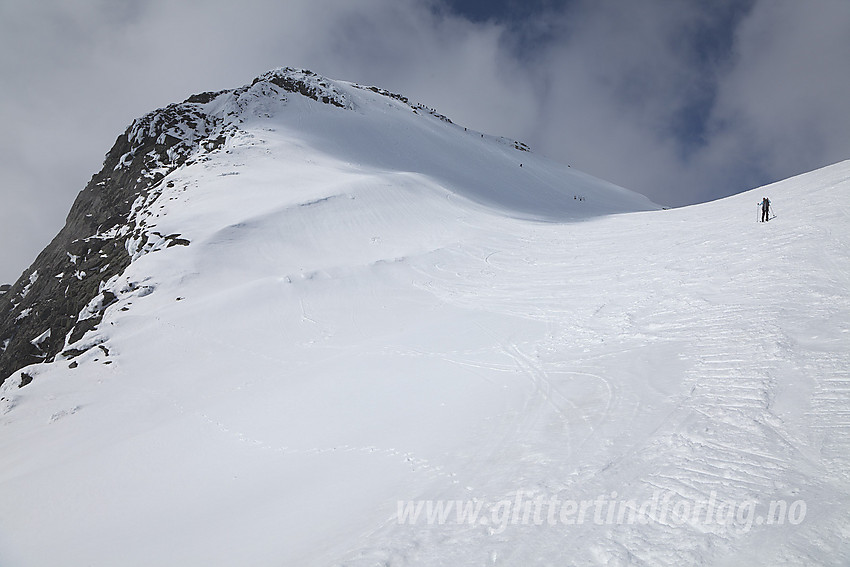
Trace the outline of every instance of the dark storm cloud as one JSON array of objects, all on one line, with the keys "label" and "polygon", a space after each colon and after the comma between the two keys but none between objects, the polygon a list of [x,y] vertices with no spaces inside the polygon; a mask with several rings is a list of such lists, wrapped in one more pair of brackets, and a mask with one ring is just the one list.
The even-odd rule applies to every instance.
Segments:
[{"label": "dark storm cloud", "polygon": [[434,107],[462,125],[530,142],[538,152],[646,194],[659,203],[678,205],[714,198],[850,157],[850,74],[846,71],[850,42],[850,3],[822,1],[633,2],[584,0],[492,3],[406,0],[170,1],[44,0],[38,3],[0,0],[0,118],[4,127],[0,150],[0,280],[12,281],[60,228],[73,198],[97,169],[116,136],[137,116],[196,92],[239,86],[269,68],[284,65],[307,67],[330,77],[383,86]]}]

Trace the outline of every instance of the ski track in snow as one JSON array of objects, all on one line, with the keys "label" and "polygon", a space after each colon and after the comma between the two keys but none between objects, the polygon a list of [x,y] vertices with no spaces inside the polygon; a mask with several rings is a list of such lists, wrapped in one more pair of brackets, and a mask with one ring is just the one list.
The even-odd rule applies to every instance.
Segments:
[{"label": "ski track in snow", "polygon": [[[468,245],[451,252],[456,261],[436,260],[420,268],[425,288],[451,302],[545,320],[551,330],[547,341],[533,346],[504,345],[500,348],[535,385],[524,411],[530,415],[519,430],[522,441],[533,435],[533,424],[549,418],[565,426],[555,445],[538,449],[528,444],[520,473],[508,466],[503,493],[489,501],[510,500],[517,488],[542,488],[548,494],[580,486],[589,498],[623,486],[643,486],[695,502],[706,502],[714,492],[731,501],[796,499],[816,477],[814,495],[828,484],[847,503],[847,473],[850,456],[850,391],[849,354],[808,352],[814,360],[798,361],[798,352],[786,334],[789,320],[816,318],[839,312],[847,316],[847,297],[811,295],[806,278],[788,279],[786,262],[807,261],[785,253],[803,233],[772,232],[762,253],[771,260],[766,269],[748,269],[753,252],[736,250],[737,244],[711,234],[717,248],[691,268],[684,248],[669,260],[677,265],[661,267],[655,262],[629,265],[628,283],[640,291],[627,296],[628,302],[615,311],[605,304],[589,309],[606,294],[604,269],[597,264],[600,258],[617,265],[624,260],[615,250],[599,249],[600,239],[583,234],[582,245],[594,242],[593,253],[582,255],[560,237],[547,241],[534,234],[515,238],[516,249],[484,252]],[[747,546],[759,547],[760,539],[782,544],[775,556],[783,564],[807,564],[821,545],[826,564],[841,564],[848,550],[840,543],[850,527],[846,514],[838,513],[818,529],[807,525],[795,532],[772,527],[736,535],[721,527],[659,525],[611,527],[595,545],[600,564],[713,564],[724,557],[747,557]],[[689,363],[681,378],[681,388],[648,436],[624,444],[612,459],[587,472],[578,464],[579,482],[560,484],[569,468],[565,462],[575,453],[592,462],[588,441],[604,442],[601,430],[626,417],[625,426],[650,403],[645,392],[629,391],[629,385],[598,374],[565,370],[599,363],[594,358],[538,362],[539,356],[558,351],[560,344],[594,340],[595,318],[609,317],[613,334],[598,340],[638,338],[633,351],[662,337],[682,338],[675,353]],[[383,555],[366,555],[362,564],[394,557],[437,564],[462,557],[461,562],[483,564],[481,549],[497,549],[492,554],[508,564],[521,562],[530,548],[541,557],[572,557],[591,547],[586,529],[520,531],[521,547],[514,538],[506,538],[503,545],[484,529],[444,530],[439,545],[432,541],[435,526],[407,535],[416,543]],[[773,411],[779,377],[787,377],[789,368],[798,371],[800,381],[813,381],[810,409],[795,423],[788,423]],[[562,378],[567,375],[596,380],[603,386],[598,403],[579,420],[582,410],[554,385],[547,366]],[[843,274],[848,259],[843,247],[830,255],[824,275]],[[718,265],[741,271],[732,281],[736,292],[719,295],[715,287],[727,275]],[[662,256],[663,238],[646,240],[631,248]],[[656,293],[653,286],[674,281],[682,277],[677,294]],[[798,305],[776,306],[776,297],[799,299]],[[407,528],[391,527],[390,542]],[[561,283],[573,273],[578,283]],[[451,551],[443,555],[432,552],[437,547]],[[603,233],[615,228],[607,220]],[[693,230],[712,230],[707,223]],[[491,457],[502,464],[502,454]]]},{"label": "ski track in snow", "polygon": [[[119,297],[96,332],[110,354],[89,350],[72,371],[65,360],[35,368],[36,380],[19,391],[7,380],[0,409],[0,490],[6,504],[0,516],[0,563],[17,564],[137,564],[226,565],[846,565],[850,559],[850,331],[849,162],[724,200],[684,209],[603,216],[591,213],[563,222],[533,220],[540,202],[513,211],[509,192],[493,202],[463,194],[464,171],[392,169],[387,155],[406,164],[413,150],[351,124],[337,132],[325,109],[310,102],[274,127],[255,128],[208,161],[176,171],[155,204],[164,206],[152,224],[163,234],[183,233],[192,243],[137,258],[125,276],[155,289],[145,297]],[[401,525],[395,516],[398,501],[447,500],[512,501],[517,494],[587,501],[610,494],[644,503],[660,492],[688,502],[754,501],[763,513],[771,500],[806,501],[808,516],[800,525],[753,525],[750,529],[657,517],[647,523],[510,525],[500,532],[490,524]],[[483,146],[466,156],[479,166],[513,151],[435,119],[431,127],[440,144],[464,136]],[[766,224],[752,224],[752,204],[767,193],[784,214]],[[411,110],[391,99],[365,93],[392,125]],[[542,187],[555,175],[531,155],[523,155],[524,171]],[[422,162],[439,161],[426,144],[415,147]],[[499,183],[505,169],[486,176],[475,187]],[[370,143],[384,148],[375,163],[367,162]],[[359,142],[356,151],[343,148],[346,136]],[[314,138],[292,134],[306,128]]]}]

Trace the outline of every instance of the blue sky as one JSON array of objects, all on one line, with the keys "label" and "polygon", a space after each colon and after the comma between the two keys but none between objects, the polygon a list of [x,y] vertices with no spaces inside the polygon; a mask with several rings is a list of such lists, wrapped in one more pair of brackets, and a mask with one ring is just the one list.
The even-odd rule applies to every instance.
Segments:
[{"label": "blue sky", "polygon": [[4,128],[0,149],[0,282],[12,282],[60,229],[73,199],[97,169],[117,136],[136,117],[196,92],[237,87],[273,66],[303,66],[332,78],[379,85],[435,108],[464,126],[525,141],[537,152],[649,196],[659,204],[680,206],[717,198],[850,158],[850,3],[845,0],[678,0],[551,0],[471,2],[455,0],[205,0],[42,0],[38,2],[0,0],[0,121]]}]

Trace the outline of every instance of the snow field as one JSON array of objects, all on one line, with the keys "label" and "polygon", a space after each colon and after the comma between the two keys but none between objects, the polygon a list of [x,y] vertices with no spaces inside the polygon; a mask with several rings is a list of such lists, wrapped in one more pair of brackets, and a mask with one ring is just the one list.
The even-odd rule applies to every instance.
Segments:
[{"label": "snow field", "polygon": [[[349,88],[354,114],[294,98],[242,127],[250,133],[203,160],[173,173],[150,218],[162,234],[179,233],[192,243],[140,256],[114,285],[131,284],[89,340],[104,342],[75,359],[32,369],[37,379],[20,391],[4,384],[0,442],[0,564],[21,565],[548,565],[841,565],[850,559],[850,429],[848,203],[850,161],[718,202],[663,212],[633,194],[431,117],[417,116],[395,100]],[[511,524],[501,531],[486,523],[400,524],[399,501],[514,501],[520,491],[528,499],[647,501],[661,493],[675,502],[752,501],[761,515],[772,501],[806,502],[802,523],[734,525],[652,518],[643,523]],[[756,224],[752,210],[765,192],[782,215],[767,224]]]}]

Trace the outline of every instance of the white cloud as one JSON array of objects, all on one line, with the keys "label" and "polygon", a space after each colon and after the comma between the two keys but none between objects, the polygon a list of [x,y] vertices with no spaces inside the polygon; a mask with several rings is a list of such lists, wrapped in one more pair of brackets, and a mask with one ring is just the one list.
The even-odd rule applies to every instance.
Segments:
[{"label": "white cloud", "polygon": [[721,81],[720,96],[714,117],[718,138],[757,161],[758,166],[770,175],[782,177],[850,157],[850,114],[847,103],[850,92],[850,74],[847,67],[850,50],[850,4],[843,2],[760,2],[738,30],[735,68]]}]

